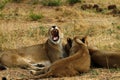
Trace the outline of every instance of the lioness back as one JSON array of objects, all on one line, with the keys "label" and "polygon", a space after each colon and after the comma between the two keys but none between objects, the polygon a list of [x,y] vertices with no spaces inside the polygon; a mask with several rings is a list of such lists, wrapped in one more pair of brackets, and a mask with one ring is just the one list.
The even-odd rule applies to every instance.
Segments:
[{"label": "lioness back", "polygon": [[107,51],[103,51],[98,49],[96,49],[89,47],[90,54],[92,62],[95,67],[99,67],[112,68],[120,68],[120,52]]}]

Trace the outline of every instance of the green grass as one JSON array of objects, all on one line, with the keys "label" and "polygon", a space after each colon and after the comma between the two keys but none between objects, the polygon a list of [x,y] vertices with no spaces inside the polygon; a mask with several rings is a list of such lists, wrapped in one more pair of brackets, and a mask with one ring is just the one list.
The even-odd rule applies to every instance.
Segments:
[{"label": "green grass", "polygon": [[66,1],[70,4],[74,4],[82,1],[80,0],[68,0]]},{"label": "green grass", "polygon": [[31,21],[37,21],[43,18],[44,16],[40,13],[41,14],[30,13],[29,17]]},{"label": "green grass", "polygon": [[4,8],[5,4],[4,3],[0,3],[0,10],[2,10]]},{"label": "green grass", "polygon": [[42,3],[44,6],[60,6],[62,3],[62,1],[60,0],[43,0]]},{"label": "green grass", "polygon": [[120,71],[120,68],[113,68],[109,69],[111,73],[118,71]]},{"label": "green grass", "polygon": [[120,26],[117,26],[117,29],[120,30]]},{"label": "green grass", "polygon": [[0,10],[2,10],[9,1],[10,0],[2,0],[4,1],[0,1]]},{"label": "green grass", "polygon": [[23,0],[10,0],[13,2],[19,3]]},{"label": "green grass", "polygon": [[46,34],[48,30],[43,26],[39,26],[40,34],[41,35],[46,35]]},{"label": "green grass", "polygon": [[109,35],[110,35],[116,32],[114,31],[116,30],[110,29],[109,29],[105,32]]},{"label": "green grass", "polygon": [[4,19],[4,14],[0,13],[0,19]]},{"label": "green grass", "polygon": [[91,69],[91,71],[90,71],[92,75],[99,75],[99,73],[95,70]]}]

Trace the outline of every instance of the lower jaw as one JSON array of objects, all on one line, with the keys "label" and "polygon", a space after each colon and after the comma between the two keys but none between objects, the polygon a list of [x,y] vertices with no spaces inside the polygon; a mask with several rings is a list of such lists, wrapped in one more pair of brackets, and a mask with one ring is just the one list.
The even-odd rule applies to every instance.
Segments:
[{"label": "lower jaw", "polygon": [[60,39],[56,41],[52,40],[52,41],[54,44],[58,44],[60,41]]},{"label": "lower jaw", "polygon": [[58,42],[58,40],[56,41],[53,40],[53,42]]}]

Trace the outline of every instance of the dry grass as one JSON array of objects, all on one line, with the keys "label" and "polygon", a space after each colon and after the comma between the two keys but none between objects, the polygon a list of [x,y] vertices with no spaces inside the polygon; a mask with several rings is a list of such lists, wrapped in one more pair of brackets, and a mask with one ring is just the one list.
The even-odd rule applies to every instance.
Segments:
[{"label": "dry grass", "polygon": [[[65,40],[67,36],[68,37],[73,37],[76,35],[83,35],[81,34],[89,35],[88,39],[89,45],[94,46],[96,46],[101,49],[106,50],[119,50],[120,48],[120,22],[120,16],[114,17],[112,15],[108,15],[101,13],[97,13],[93,11],[84,11],[80,9],[80,5],[82,5],[79,3],[73,6],[68,6],[51,7],[43,6],[39,4],[34,5],[25,3],[18,3],[20,4],[14,3],[7,3],[5,7],[0,12],[0,14],[3,14],[1,18],[0,16],[0,44],[2,49],[10,49],[33,45],[35,44],[42,43],[46,40],[47,36],[47,31],[50,25],[57,25],[61,27],[64,32],[65,36]],[[116,80],[120,79],[120,70],[108,69],[93,69],[91,71],[80,76],[67,78],[59,78],[59,80],[104,80]],[[105,7],[110,4],[117,4],[118,8],[120,5],[119,6],[120,2],[119,0],[85,0],[87,4],[88,3],[97,3],[104,6]],[[31,12],[38,14],[40,13],[41,14],[44,16],[43,18],[37,21],[30,21],[29,17]],[[9,74],[8,72],[4,72],[3,71],[4,75]],[[58,80],[58,78],[56,79],[49,79],[52,80]],[[16,72],[18,71],[19,73],[19,70],[16,70]],[[3,75],[1,72],[0,75]],[[12,76],[12,74],[8,75],[11,76]]]},{"label": "dry grass", "polygon": [[101,0],[85,0],[86,2],[91,3],[95,3],[105,5],[116,4],[120,6],[119,3],[120,5],[120,1],[118,0],[103,0],[105,1]]},{"label": "dry grass", "polygon": [[[92,69],[88,72],[83,74],[71,77],[56,78],[52,78],[40,79],[41,80],[119,80],[120,78],[120,71],[119,73],[120,70],[112,69],[104,69],[98,68],[100,69]],[[20,80],[21,80],[25,78],[29,78],[29,76],[33,76],[26,70],[13,68],[5,71],[1,71],[0,76],[1,77],[5,77],[6,76],[8,80],[12,79],[10,80],[17,80],[15,79]]]}]

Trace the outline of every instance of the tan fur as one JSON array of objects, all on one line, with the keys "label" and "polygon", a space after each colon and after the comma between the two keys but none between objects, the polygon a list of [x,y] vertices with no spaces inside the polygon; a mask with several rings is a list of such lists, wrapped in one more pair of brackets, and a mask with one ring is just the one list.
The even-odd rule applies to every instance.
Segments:
[{"label": "tan fur", "polygon": [[[31,46],[27,47],[25,47],[18,49],[10,50],[1,52],[0,55],[1,55],[0,58],[0,62],[1,64],[6,66],[9,67],[17,67],[31,69],[37,69],[39,68],[34,65],[41,64],[46,67],[50,66],[51,64],[52,63],[61,58],[63,58],[64,51],[63,48],[62,42],[63,34],[59,28],[55,26],[53,26],[49,29],[48,33],[48,37],[49,37],[47,41],[45,43]],[[58,30],[58,32],[59,40],[57,41],[53,41],[52,38],[52,31],[54,30]],[[56,32],[54,35],[57,34]]]},{"label": "tan fur", "polygon": [[[36,78],[37,79],[42,78],[49,77],[53,76],[51,77],[61,77],[70,76],[74,76],[78,74],[83,72],[87,72],[90,68],[90,57],[89,52],[86,45],[77,37],[76,37],[73,39],[72,46],[70,49],[70,56],[66,58],[59,60],[54,63],[48,68],[49,69],[42,70],[46,73],[38,76],[35,76],[34,79]],[[69,43],[68,44],[69,46]]]},{"label": "tan fur", "polygon": [[120,68],[120,52],[104,51],[100,50],[95,48],[89,47],[89,50],[92,62],[95,67],[100,67],[113,68]]},{"label": "tan fur", "polygon": [[[91,64],[92,62],[91,66],[94,67],[98,67],[111,68],[120,68],[120,52],[116,51],[118,52],[108,51],[103,51],[98,49],[98,48],[90,46],[89,45],[88,48],[91,58]],[[85,36],[86,39],[85,42],[88,46],[88,44],[89,42],[87,40],[87,36]]]}]

